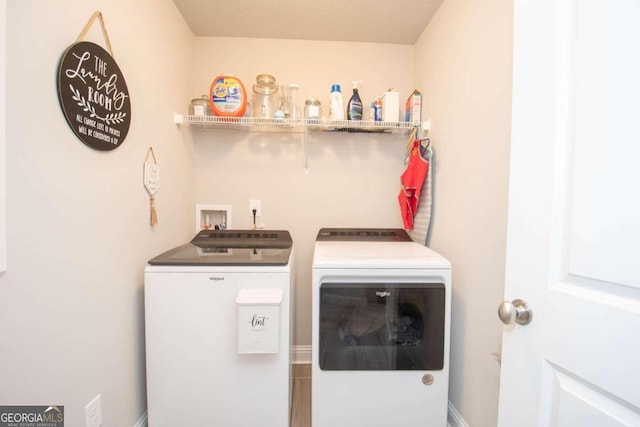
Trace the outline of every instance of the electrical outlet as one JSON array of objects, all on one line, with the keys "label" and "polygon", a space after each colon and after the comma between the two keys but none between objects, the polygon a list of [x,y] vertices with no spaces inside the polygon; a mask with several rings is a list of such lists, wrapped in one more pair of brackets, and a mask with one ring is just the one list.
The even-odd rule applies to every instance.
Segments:
[{"label": "electrical outlet", "polygon": [[260,217],[261,215],[261,201],[252,199],[253,200],[249,200],[249,214],[252,218],[253,216],[253,211],[255,208],[256,212],[256,217]]},{"label": "electrical outlet", "polygon": [[85,407],[85,413],[86,427],[102,427],[101,401],[101,395],[97,394]]}]

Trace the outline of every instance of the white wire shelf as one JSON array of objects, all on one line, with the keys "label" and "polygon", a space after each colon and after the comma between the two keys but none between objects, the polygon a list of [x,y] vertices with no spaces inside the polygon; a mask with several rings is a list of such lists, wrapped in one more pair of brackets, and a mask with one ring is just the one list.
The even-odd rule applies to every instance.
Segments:
[{"label": "white wire shelf", "polygon": [[252,117],[239,117],[201,116],[174,114],[174,120],[175,124],[184,124],[204,129],[225,129],[261,132],[305,132],[309,131],[332,132],[375,133],[409,134],[413,129],[422,125],[424,130],[426,123],[390,122],[357,121],[318,119],[271,119]]}]

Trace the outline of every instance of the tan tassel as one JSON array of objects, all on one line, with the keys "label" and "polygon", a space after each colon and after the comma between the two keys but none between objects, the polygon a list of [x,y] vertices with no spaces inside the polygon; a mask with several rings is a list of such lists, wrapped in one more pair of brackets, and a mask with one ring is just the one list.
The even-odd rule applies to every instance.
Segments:
[{"label": "tan tassel", "polygon": [[158,222],[157,213],[155,207],[155,198],[152,196],[150,196],[150,225],[156,225]]}]

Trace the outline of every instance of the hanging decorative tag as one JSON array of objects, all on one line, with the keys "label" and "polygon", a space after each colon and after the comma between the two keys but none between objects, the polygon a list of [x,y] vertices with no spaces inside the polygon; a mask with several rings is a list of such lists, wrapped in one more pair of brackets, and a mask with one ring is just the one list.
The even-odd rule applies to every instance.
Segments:
[{"label": "hanging decorative tag", "polygon": [[[158,222],[156,209],[155,208],[155,194],[159,188],[160,169],[155,157],[152,147],[149,147],[144,163],[143,178],[144,186],[150,197],[150,224],[154,226]],[[149,162],[149,155],[150,153],[153,159],[153,163]]]},{"label": "hanging decorative tag", "polygon": [[120,146],[126,138],[131,120],[131,106],[129,94],[125,80],[112,55],[97,44],[81,41],[95,19],[99,18],[105,39],[110,52],[111,48],[102,17],[101,12],[95,12],[76,41],[63,54],[58,66],[57,89],[60,105],[68,124],[78,138],[86,145],[97,150],[106,151],[112,150]]}]

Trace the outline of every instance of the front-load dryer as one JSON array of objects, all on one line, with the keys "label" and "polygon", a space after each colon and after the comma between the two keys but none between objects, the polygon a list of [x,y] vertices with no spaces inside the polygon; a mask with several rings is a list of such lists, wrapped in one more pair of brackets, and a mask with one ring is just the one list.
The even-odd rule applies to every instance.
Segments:
[{"label": "front-load dryer", "polygon": [[312,423],[313,427],[392,426],[422,426],[447,427],[451,290],[451,265],[446,259],[434,251],[411,240],[403,229],[321,229],[315,243],[312,272]]},{"label": "front-load dryer", "polygon": [[291,401],[291,366],[290,362],[292,281],[294,268],[292,239],[288,231],[211,230],[199,232],[191,242],[164,253],[149,261],[144,274],[148,421],[154,427],[199,426],[243,426],[288,427]]}]

